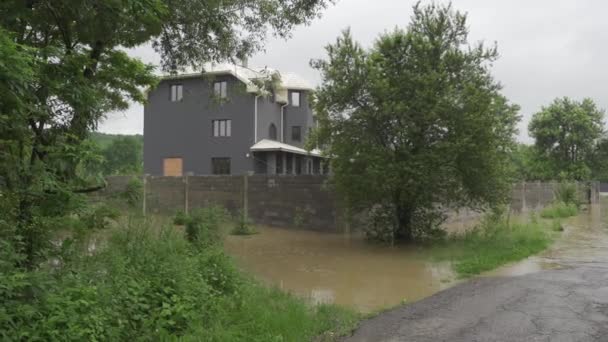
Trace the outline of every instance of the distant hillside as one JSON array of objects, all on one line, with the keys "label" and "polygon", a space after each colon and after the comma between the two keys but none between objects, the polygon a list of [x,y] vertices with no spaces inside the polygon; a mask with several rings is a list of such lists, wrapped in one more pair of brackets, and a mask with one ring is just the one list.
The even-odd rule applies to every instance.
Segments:
[{"label": "distant hillside", "polygon": [[103,149],[110,145],[114,140],[120,137],[130,136],[135,137],[140,141],[143,146],[143,135],[136,134],[136,135],[109,134],[97,132],[92,132],[90,135],[90,139],[95,142]]}]

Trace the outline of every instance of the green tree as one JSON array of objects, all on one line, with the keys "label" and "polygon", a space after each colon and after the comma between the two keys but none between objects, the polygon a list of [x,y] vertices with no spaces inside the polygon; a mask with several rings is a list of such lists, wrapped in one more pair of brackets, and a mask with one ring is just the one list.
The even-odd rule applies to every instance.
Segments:
[{"label": "green tree", "polygon": [[17,234],[23,239],[22,250],[27,257],[23,264],[32,269],[43,255],[39,244],[47,240],[41,232],[47,231],[38,216],[48,214],[43,208],[48,205],[57,207],[69,202],[70,194],[95,190],[102,186],[99,179],[90,173],[91,164],[99,161],[86,139],[88,132],[96,128],[98,122],[107,112],[126,109],[131,101],[142,102],[146,99],[143,89],[154,86],[157,80],[153,73],[153,67],[128,56],[124,49],[150,44],[159,52],[164,70],[173,71],[189,67],[199,68],[206,62],[243,58],[260,49],[268,31],[285,38],[295,25],[307,23],[332,0],[267,0],[261,1],[239,0],[51,0],[9,0],[0,2],[0,65],[1,71],[0,90],[8,92],[0,95],[2,103],[1,190],[13,198],[18,220]]},{"label": "green tree", "polygon": [[597,143],[590,159],[591,177],[593,180],[597,180],[603,182],[608,182],[608,138],[602,137]]},{"label": "green tree", "polygon": [[465,15],[452,9],[451,5],[416,6],[411,22],[405,30],[398,29],[380,36],[371,49],[366,50],[352,39],[349,31],[345,31],[335,44],[327,46],[328,59],[311,62],[322,74],[323,81],[316,94],[316,113],[319,124],[311,142],[324,147],[331,160],[335,185],[353,208],[375,208],[384,225],[389,226],[388,238],[392,240],[407,240],[425,235],[432,231],[443,218],[439,206],[459,206],[478,207],[503,200],[509,185],[505,175],[509,168],[508,155],[513,145],[518,108],[499,94],[500,85],[490,75],[488,67],[497,57],[496,49],[467,43],[468,32]]},{"label": "green tree", "polygon": [[513,167],[514,179],[522,181],[529,181],[536,180],[545,181],[552,180],[553,169],[551,161],[538,152],[537,148],[533,145],[518,144],[512,151],[511,156]]},{"label": "green tree", "polygon": [[123,136],[115,139],[105,148],[104,148],[102,153],[104,158],[104,162],[103,171],[105,175],[118,174],[138,174],[142,172],[143,168],[143,147],[140,139],[134,136]]},{"label": "green tree", "polygon": [[604,112],[598,108],[590,98],[578,102],[565,97],[554,100],[549,106],[542,108],[540,112],[534,114],[529,125],[529,133],[535,140],[535,145],[541,156],[547,159],[552,169],[552,177],[569,180],[587,180],[591,175],[590,160],[597,141],[603,131],[603,125],[602,121]]}]

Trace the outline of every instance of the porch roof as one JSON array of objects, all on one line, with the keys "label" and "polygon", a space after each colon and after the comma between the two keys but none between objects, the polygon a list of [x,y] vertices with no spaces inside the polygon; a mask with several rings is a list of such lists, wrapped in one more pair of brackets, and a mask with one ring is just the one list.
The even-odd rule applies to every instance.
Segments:
[{"label": "porch roof", "polygon": [[287,152],[304,155],[312,156],[321,157],[321,150],[315,149],[310,151],[294,146],[276,141],[267,139],[262,139],[252,146],[251,146],[250,150],[253,152],[272,151],[278,151]]}]

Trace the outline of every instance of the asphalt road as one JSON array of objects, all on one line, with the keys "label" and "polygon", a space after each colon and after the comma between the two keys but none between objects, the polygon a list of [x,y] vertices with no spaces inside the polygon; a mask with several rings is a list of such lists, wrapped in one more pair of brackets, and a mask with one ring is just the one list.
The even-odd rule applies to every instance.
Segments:
[{"label": "asphalt road", "polygon": [[361,325],[347,341],[512,341],[608,341],[608,234],[603,214],[600,221],[597,216],[575,222],[577,226],[554,248],[541,257],[537,257],[534,261],[558,265],[559,269],[545,270],[540,269],[520,276],[483,277],[458,285],[418,302],[391,310],[365,321]]}]

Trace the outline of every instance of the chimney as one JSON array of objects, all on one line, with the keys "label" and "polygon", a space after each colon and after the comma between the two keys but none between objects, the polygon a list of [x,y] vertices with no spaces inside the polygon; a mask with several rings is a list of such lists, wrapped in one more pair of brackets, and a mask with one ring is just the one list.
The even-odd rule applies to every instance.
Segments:
[{"label": "chimney", "polygon": [[240,57],[241,66],[245,68],[248,68],[248,61],[247,57],[242,57],[241,59]]}]

